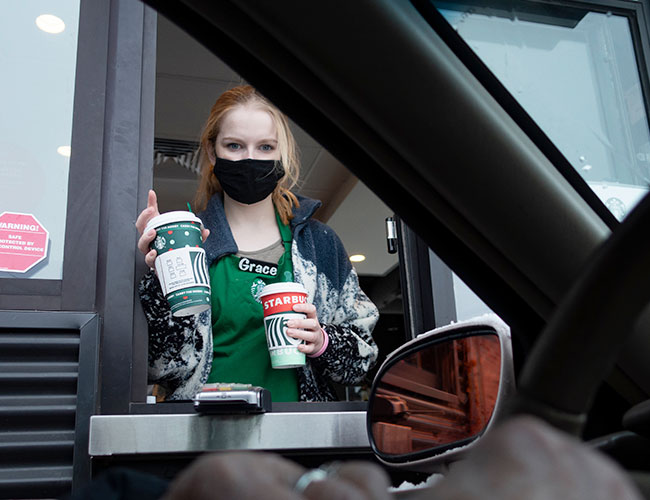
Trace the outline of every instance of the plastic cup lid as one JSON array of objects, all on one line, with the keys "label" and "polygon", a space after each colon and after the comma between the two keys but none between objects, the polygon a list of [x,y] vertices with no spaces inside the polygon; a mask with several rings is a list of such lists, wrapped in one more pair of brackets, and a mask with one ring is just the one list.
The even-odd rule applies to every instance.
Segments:
[{"label": "plastic cup lid", "polygon": [[203,229],[203,224],[200,218],[197,217],[194,213],[187,211],[170,211],[172,212],[167,212],[153,218],[149,221],[144,231],[146,234],[150,229],[162,226],[167,224],[181,222],[194,222],[199,224]]},{"label": "plastic cup lid", "polygon": [[306,294],[307,292],[303,285],[299,283],[293,282],[280,282],[278,283],[269,284],[265,286],[260,294],[260,298],[261,297],[272,294],[287,292],[293,292],[302,293]]}]

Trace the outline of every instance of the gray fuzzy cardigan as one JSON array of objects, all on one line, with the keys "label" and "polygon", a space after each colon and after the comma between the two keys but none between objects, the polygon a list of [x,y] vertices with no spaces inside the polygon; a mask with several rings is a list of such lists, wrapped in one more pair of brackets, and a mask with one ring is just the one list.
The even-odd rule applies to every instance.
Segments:
[{"label": "gray fuzzy cardigan", "polygon": [[[330,382],[348,385],[359,383],[376,361],[378,350],[371,333],[379,317],[378,310],[360,288],[357,275],[339,238],[329,227],[311,218],[321,202],[299,196],[300,206],[296,208],[290,225],[293,236],[291,252],[295,281],[300,283],[308,290],[308,301],[316,306],[319,320],[329,337],[329,345],[323,354],[316,358],[307,358],[306,367],[298,369],[300,401],[329,401],[337,399]],[[150,382],[162,385],[167,391],[167,400],[191,399],[207,381],[212,361],[212,324],[210,311],[183,318],[175,318],[162,294],[157,278],[152,271],[144,276],[139,285],[140,298],[149,327],[148,373]],[[211,232],[204,245],[208,266],[225,255],[236,253],[237,247],[227,222],[220,197],[216,194],[210,201],[206,210],[198,215]]]}]

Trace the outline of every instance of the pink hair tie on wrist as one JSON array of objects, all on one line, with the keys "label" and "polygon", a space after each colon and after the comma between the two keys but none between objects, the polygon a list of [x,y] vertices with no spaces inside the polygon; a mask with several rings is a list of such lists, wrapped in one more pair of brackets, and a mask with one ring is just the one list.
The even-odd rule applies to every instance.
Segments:
[{"label": "pink hair tie on wrist", "polygon": [[311,358],[315,358],[318,357],[323,354],[327,348],[329,343],[329,337],[326,331],[321,327],[321,330],[324,336],[324,340],[321,349],[317,352],[313,354],[308,354],[307,356]]}]

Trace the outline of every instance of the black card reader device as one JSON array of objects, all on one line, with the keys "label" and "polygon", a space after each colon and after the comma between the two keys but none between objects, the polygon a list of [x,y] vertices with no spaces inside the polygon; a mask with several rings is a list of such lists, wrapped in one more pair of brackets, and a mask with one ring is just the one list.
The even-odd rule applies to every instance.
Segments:
[{"label": "black card reader device", "polygon": [[205,385],[201,391],[193,399],[194,408],[196,412],[207,414],[220,414],[263,413],[271,410],[271,396],[270,391],[261,387],[253,386],[248,384],[230,383],[212,383]]}]

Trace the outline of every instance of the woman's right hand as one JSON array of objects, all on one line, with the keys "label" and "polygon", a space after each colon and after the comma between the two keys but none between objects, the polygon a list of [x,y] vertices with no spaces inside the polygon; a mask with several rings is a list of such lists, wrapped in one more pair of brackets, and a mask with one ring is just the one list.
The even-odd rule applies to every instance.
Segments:
[{"label": "woman's right hand", "polygon": [[155,239],[156,232],[153,228],[146,233],[143,233],[149,221],[154,217],[160,215],[158,208],[157,199],[155,191],[149,189],[147,207],[141,212],[136,221],[136,227],[141,235],[138,242],[138,248],[145,256],[145,261],[148,267],[153,268],[157,253],[155,249],[150,249],[151,242]]},{"label": "woman's right hand", "polygon": [[[148,267],[153,269],[157,253],[156,249],[150,249],[150,245],[156,236],[156,232],[153,228],[146,233],[143,233],[149,221],[160,214],[158,209],[157,198],[155,191],[149,189],[147,207],[141,212],[136,221],[136,227],[141,235],[138,242],[138,248],[145,256],[145,261]],[[202,241],[205,242],[211,232],[204,228],[202,231]]]}]

